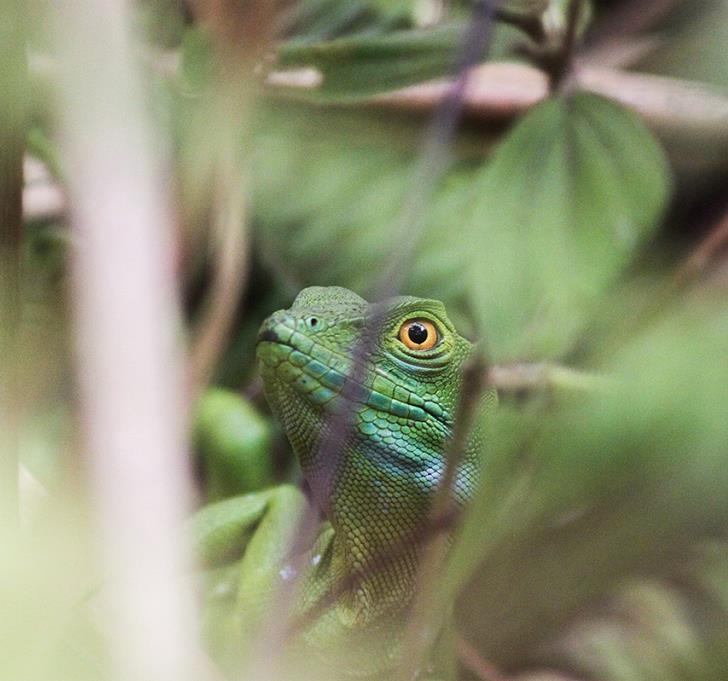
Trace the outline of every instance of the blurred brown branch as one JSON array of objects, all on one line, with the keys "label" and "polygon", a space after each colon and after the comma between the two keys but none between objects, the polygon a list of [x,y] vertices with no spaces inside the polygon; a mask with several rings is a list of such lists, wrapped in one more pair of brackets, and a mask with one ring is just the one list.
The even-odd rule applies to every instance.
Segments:
[{"label": "blurred brown branch", "polygon": [[[595,63],[587,58],[578,58],[570,86],[611,98],[634,110],[664,140],[677,167],[690,169],[700,164],[725,166],[728,156],[720,151],[728,148],[728,93],[713,86],[680,79],[631,72]],[[472,69],[463,97],[463,114],[473,122],[498,125],[509,124],[549,95],[548,77],[536,67],[523,64],[504,62],[488,62]],[[444,98],[451,84],[446,81],[430,81],[352,103],[334,103],[328,106],[380,109],[430,115]],[[320,78],[313,69],[272,73],[268,79],[268,92],[277,97],[295,97],[296,89],[304,93],[320,84]],[[46,59],[35,58],[30,62],[33,76],[49,82],[54,81],[57,68]],[[178,72],[179,64],[168,52],[160,56],[160,68],[168,75]],[[700,160],[700,150],[707,151],[708,160]],[[696,150],[691,154],[682,153],[686,149]]]},{"label": "blurred brown branch", "polygon": [[719,254],[728,247],[728,209],[716,224],[692,252],[678,271],[675,278],[677,285],[683,285],[689,283],[702,274]]},{"label": "blurred brown branch", "polygon": [[[209,382],[219,359],[225,349],[236,313],[246,285],[249,248],[247,205],[248,182],[244,153],[247,128],[257,94],[253,72],[257,56],[267,48],[274,29],[276,12],[266,2],[247,3],[244,12],[239,5],[225,0],[199,0],[193,4],[198,20],[210,27],[217,61],[218,71],[212,88],[208,114],[204,119],[205,129],[196,129],[196,144],[205,156],[201,165],[209,169],[212,194],[210,237],[211,265],[211,281],[201,317],[194,330],[191,352],[191,369],[194,397]],[[216,133],[213,138],[208,135],[210,126]]]},{"label": "blurred brown branch", "polygon": [[513,681],[504,675],[494,666],[485,660],[480,654],[475,647],[470,644],[462,635],[456,634],[455,641],[455,647],[458,658],[463,666],[477,677],[480,681]]},{"label": "blurred brown branch", "polygon": [[682,4],[685,4],[685,0],[650,0],[637,3],[625,2],[617,5],[615,9],[607,11],[597,27],[589,37],[590,49],[603,50],[626,39],[634,39],[636,35],[651,30],[661,21]]},{"label": "blurred brown branch", "polygon": [[[678,79],[629,72],[578,61],[572,87],[608,96],[635,110],[650,124],[663,128],[684,126],[689,130],[702,130],[712,132],[728,141],[728,93],[707,85]],[[521,115],[548,95],[548,84],[546,75],[536,67],[508,62],[491,62],[475,68],[464,97],[465,113],[474,120],[507,120]],[[362,103],[367,106],[427,113],[441,100],[448,86],[446,82],[429,82],[405,88],[396,92],[371,98]]]},{"label": "blurred brown branch", "polygon": [[196,327],[190,355],[193,389],[193,395],[197,395],[210,380],[217,362],[224,351],[245,285],[247,275],[248,233],[246,214],[246,182],[238,162],[234,161],[233,138],[225,158],[218,159],[218,167],[211,232],[212,276],[202,315]]}]

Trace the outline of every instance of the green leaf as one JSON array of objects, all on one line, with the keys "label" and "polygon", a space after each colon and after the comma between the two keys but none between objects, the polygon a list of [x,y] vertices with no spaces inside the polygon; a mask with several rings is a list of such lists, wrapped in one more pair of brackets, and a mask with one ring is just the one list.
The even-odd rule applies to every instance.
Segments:
[{"label": "green leaf", "polygon": [[264,488],[273,483],[273,474],[270,456],[271,433],[269,424],[246,399],[233,392],[221,389],[210,389],[200,398],[195,415],[194,432],[195,444],[203,464],[208,500],[215,500]]},{"label": "green leaf", "polygon": [[302,42],[317,42],[345,35],[364,34],[372,35],[385,33],[397,28],[410,28],[411,1],[407,0],[377,0],[368,2],[360,0],[299,0],[291,10],[296,40]]},{"label": "green leaf", "polygon": [[357,98],[450,74],[453,68],[455,51],[462,41],[465,29],[464,25],[450,25],[426,30],[412,30],[398,31],[382,36],[355,36],[322,43],[312,44],[292,41],[282,46],[278,54],[280,66],[287,68],[294,67],[312,67],[318,69],[323,77],[323,85],[312,94],[325,98]]},{"label": "green leaf", "polygon": [[661,148],[637,117],[608,100],[589,94],[580,93],[565,98],[551,99],[532,109],[497,149],[490,164],[473,181],[472,206],[464,221],[473,301],[495,357],[557,355],[565,351],[591,311],[596,299],[627,265],[637,249],[652,232],[664,208],[670,186],[668,169]]},{"label": "green leaf", "polygon": [[547,9],[550,3],[550,0],[507,0],[501,4],[500,7],[509,11],[516,12],[527,15],[540,15]]}]

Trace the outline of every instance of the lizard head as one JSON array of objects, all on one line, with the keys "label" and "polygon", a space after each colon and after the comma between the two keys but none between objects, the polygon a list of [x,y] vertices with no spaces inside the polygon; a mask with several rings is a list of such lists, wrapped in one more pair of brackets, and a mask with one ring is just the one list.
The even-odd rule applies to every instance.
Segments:
[{"label": "lizard head", "polygon": [[[457,333],[440,301],[401,296],[373,305],[347,289],[335,287],[310,287],[300,292],[290,309],[277,311],[264,322],[258,336],[257,355],[268,400],[275,415],[280,419],[310,485],[321,467],[345,469],[347,465],[379,478],[382,485],[398,480],[427,493],[436,487],[444,466],[443,450],[451,433],[458,400],[462,366],[472,351],[471,343]],[[333,411],[345,409],[351,417],[348,437],[342,437],[339,459],[333,463],[319,461],[320,444],[330,432]],[[476,474],[477,462],[467,456],[455,490],[456,496],[468,497]],[[368,348],[368,360],[364,365],[361,346]],[[376,334],[376,338],[361,338],[365,334]]]}]

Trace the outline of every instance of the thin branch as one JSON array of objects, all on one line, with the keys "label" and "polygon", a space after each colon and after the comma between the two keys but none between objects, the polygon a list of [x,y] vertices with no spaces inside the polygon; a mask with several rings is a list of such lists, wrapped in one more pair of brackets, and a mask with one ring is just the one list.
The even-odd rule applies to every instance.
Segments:
[{"label": "thin branch", "polygon": [[[426,134],[424,147],[412,179],[412,185],[397,230],[401,246],[398,252],[393,254],[375,288],[374,301],[386,299],[398,291],[424,228],[427,207],[432,194],[449,161],[449,151],[463,108],[463,100],[472,68],[477,62],[490,38],[494,8],[490,2],[477,2],[458,60],[455,80],[444,94]],[[385,306],[375,306],[352,354],[352,369],[341,391],[343,408],[331,416],[316,458],[318,465],[310,482],[319,507],[325,510],[338,471],[340,458],[351,435],[353,417],[359,386],[363,382],[378,340],[386,311]],[[398,554],[406,555],[422,535],[439,536],[441,519],[418,531],[415,536],[401,539],[377,560],[371,570],[381,569]],[[322,599],[313,610],[317,612],[331,606],[341,594],[368,576],[363,574],[351,574],[344,579]],[[310,533],[318,521],[312,508],[301,521],[299,534]],[[285,631],[292,636],[316,616],[316,612],[308,612]],[[452,520],[444,519],[449,528]]]},{"label": "thin branch", "polygon": [[[653,131],[665,138],[670,153],[670,139],[700,139],[701,148],[715,149],[728,143],[728,92],[721,88],[688,80],[628,71],[594,62],[584,56],[576,60],[570,85],[573,89],[591,92],[610,98],[635,111]],[[538,67],[508,62],[488,62],[471,68],[462,97],[462,115],[475,123],[500,125],[509,124],[549,96],[548,77]],[[453,83],[442,78],[351,102],[335,102],[319,105],[335,108],[364,108],[430,116],[441,106]],[[295,91],[314,88],[319,81],[308,68],[302,71],[276,72],[266,80],[268,94],[281,99],[296,99]],[[55,73],[58,66],[37,58],[29,63],[34,77],[49,80],[48,72]],[[688,164],[683,154],[673,153],[673,162],[680,167]]]},{"label": "thin branch", "polygon": [[651,35],[642,37],[630,36],[621,39],[616,38],[605,44],[596,46],[588,50],[582,50],[580,57],[582,62],[604,67],[621,68],[628,68],[644,59],[660,47],[665,44],[665,38]]},{"label": "thin branch", "polygon": [[[487,62],[472,69],[463,97],[463,113],[470,119],[486,122],[507,122],[521,115],[547,97],[549,93],[548,78],[541,70],[529,65],[509,62]],[[417,113],[427,115],[439,106],[451,85],[445,80],[436,80],[410,86],[390,93],[380,94],[357,103],[362,107]],[[291,78],[287,85],[295,87]],[[351,104],[343,104],[339,106],[354,106]]]},{"label": "thin branch", "polygon": [[682,135],[690,134],[709,145],[711,139],[720,144],[728,142],[728,91],[720,88],[682,79],[639,73],[635,73],[585,64],[579,62],[574,75],[575,87],[611,98],[634,110],[655,132],[669,134],[678,132]]},{"label": "thin branch", "polygon": [[543,49],[535,48],[531,50],[527,45],[524,52],[548,75],[551,93],[561,89],[570,80],[579,34],[579,28],[584,6],[584,0],[570,0],[566,12],[565,30],[559,43],[553,46],[548,45]]},{"label": "thin branch", "polygon": [[559,389],[590,392],[601,390],[608,386],[608,378],[556,364],[544,362],[545,363],[518,363],[507,365],[493,365],[488,368],[486,383],[502,394],[520,393],[546,389]]},{"label": "thin branch", "polygon": [[[498,4],[498,0],[478,0],[473,4],[472,16],[457,58],[454,79],[444,91],[434,110],[434,115],[425,135],[424,143],[400,219],[396,230],[399,249],[393,253],[379,280],[374,299],[381,300],[398,292],[412,259],[416,247],[423,233],[430,201],[432,194],[451,160],[450,151],[465,105],[465,98],[474,67],[482,60],[483,54],[487,53],[492,33],[494,15]],[[373,328],[364,335],[372,336]]]},{"label": "thin branch", "polygon": [[683,265],[678,271],[675,276],[676,283],[680,286],[684,285],[694,280],[704,272],[721,251],[728,247],[728,212],[727,210],[717,224],[699,244],[688,257]]},{"label": "thin branch", "polygon": [[[451,145],[463,107],[463,98],[472,67],[480,57],[490,35],[493,8],[489,2],[477,2],[473,12],[473,19],[465,36],[461,53],[458,58],[456,76],[453,84],[444,94],[426,134],[424,147],[412,179],[412,184],[397,230],[401,246],[398,252],[393,254],[375,288],[374,300],[386,299],[398,291],[424,227],[427,206],[432,193],[447,165]],[[308,476],[319,509],[326,509],[339,464],[339,460],[349,440],[359,386],[363,382],[379,337],[386,309],[376,305],[352,353],[352,369],[341,391],[343,407],[331,416],[317,455],[317,469]],[[298,536],[311,536],[318,522],[317,511],[313,506],[300,522]],[[307,613],[302,619],[284,630],[291,636],[312,614]],[[289,593],[296,589],[298,580],[291,580],[287,586]],[[405,541],[401,546],[403,551],[410,551],[412,544]],[[364,575],[352,575],[353,583],[362,580]],[[330,605],[330,600],[326,598],[321,601],[324,609]],[[273,620],[279,624],[285,619],[277,615]],[[342,580],[343,588],[348,587],[349,579]],[[391,555],[397,553],[397,547],[392,547]],[[343,593],[337,587],[332,592]],[[389,554],[381,559],[389,560]]]},{"label": "thin branch", "polygon": [[173,266],[173,223],[160,160],[163,156],[144,104],[144,91],[135,71],[129,4],[121,0],[72,0],[52,6],[52,34],[57,38],[61,55],[61,127],[76,248],[72,249],[77,378],[94,508],[105,570],[113,677],[121,681],[181,681],[199,678],[200,656],[196,635],[194,598],[182,577],[191,562],[182,532],[189,492],[180,311]]},{"label": "thin branch", "polygon": [[248,172],[243,152],[248,131],[249,116],[255,105],[254,63],[268,47],[272,36],[275,12],[262,0],[249,1],[244,10],[228,0],[196,0],[193,5],[199,22],[207,26],[212,36],[218,68],[201,129],[196,130],[198,150],[207,157],[195,160],[196,164],[211,169],[213,194],[211,239],[212,273],[208,294],[201,316],[193,333],[191,356],[192,392],[194,397],[208,383],[225,348],[247,283],[249,247],[249,234],[247,214]]},{"label": "thin branch", "polygon": [[456,633],[455,642],[455,648],[458,658],[463,666],[477,677],[481,681],[509,681],[509,678],[502,674],[496,667],[485,660],[482,657],[475,647],[470,644],[462,635]]},{"label": "thin branch", "polygon": [[[256,170],[244,168],[240,148],[244,143],[248,117],[255,104],[254,70],[256,63],[269,48],[276,29],[277,8],[264,0],[254,0],[243,7],[227,0],[196,0],[194,7],[200,22],[207,25],[211,33],[220,71],[213,93],[212,115],[217,134],[212,140],[208,164],[215,169],[214,233],[216,244],[215,268],[206,311],[199,325],[192,353],[192,367],[196,390],[200,390],[208,380],[227,339],[247,279],[248,235],[245,212],[248,176]],[[282,581],[273,595],[245,670],[246,678],[273,679],[279,676],[278,665],[289,619],[290,607],[297,594],[298,580]],[[318,522],[305,513],[295,538],[301,541],[307,538],[313,543]]]}]

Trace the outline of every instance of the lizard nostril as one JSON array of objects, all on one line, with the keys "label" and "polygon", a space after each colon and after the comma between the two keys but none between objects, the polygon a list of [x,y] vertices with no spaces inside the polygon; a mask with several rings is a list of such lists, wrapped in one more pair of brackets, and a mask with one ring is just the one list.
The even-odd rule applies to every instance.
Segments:
[{"label": "lizard nostril", "polygon": [[264,341],[277,342],[280,340],[278,335],[272,329],[268,328],[262,328],[259,333],[257,340],[260,341]]},{"label": "lizard nostril", "polygon": [[318,319],[315,317],[310,317],[308,321],[310,326],[310,327],[314,328],[313,327],[317,326],[318,322]]}]

